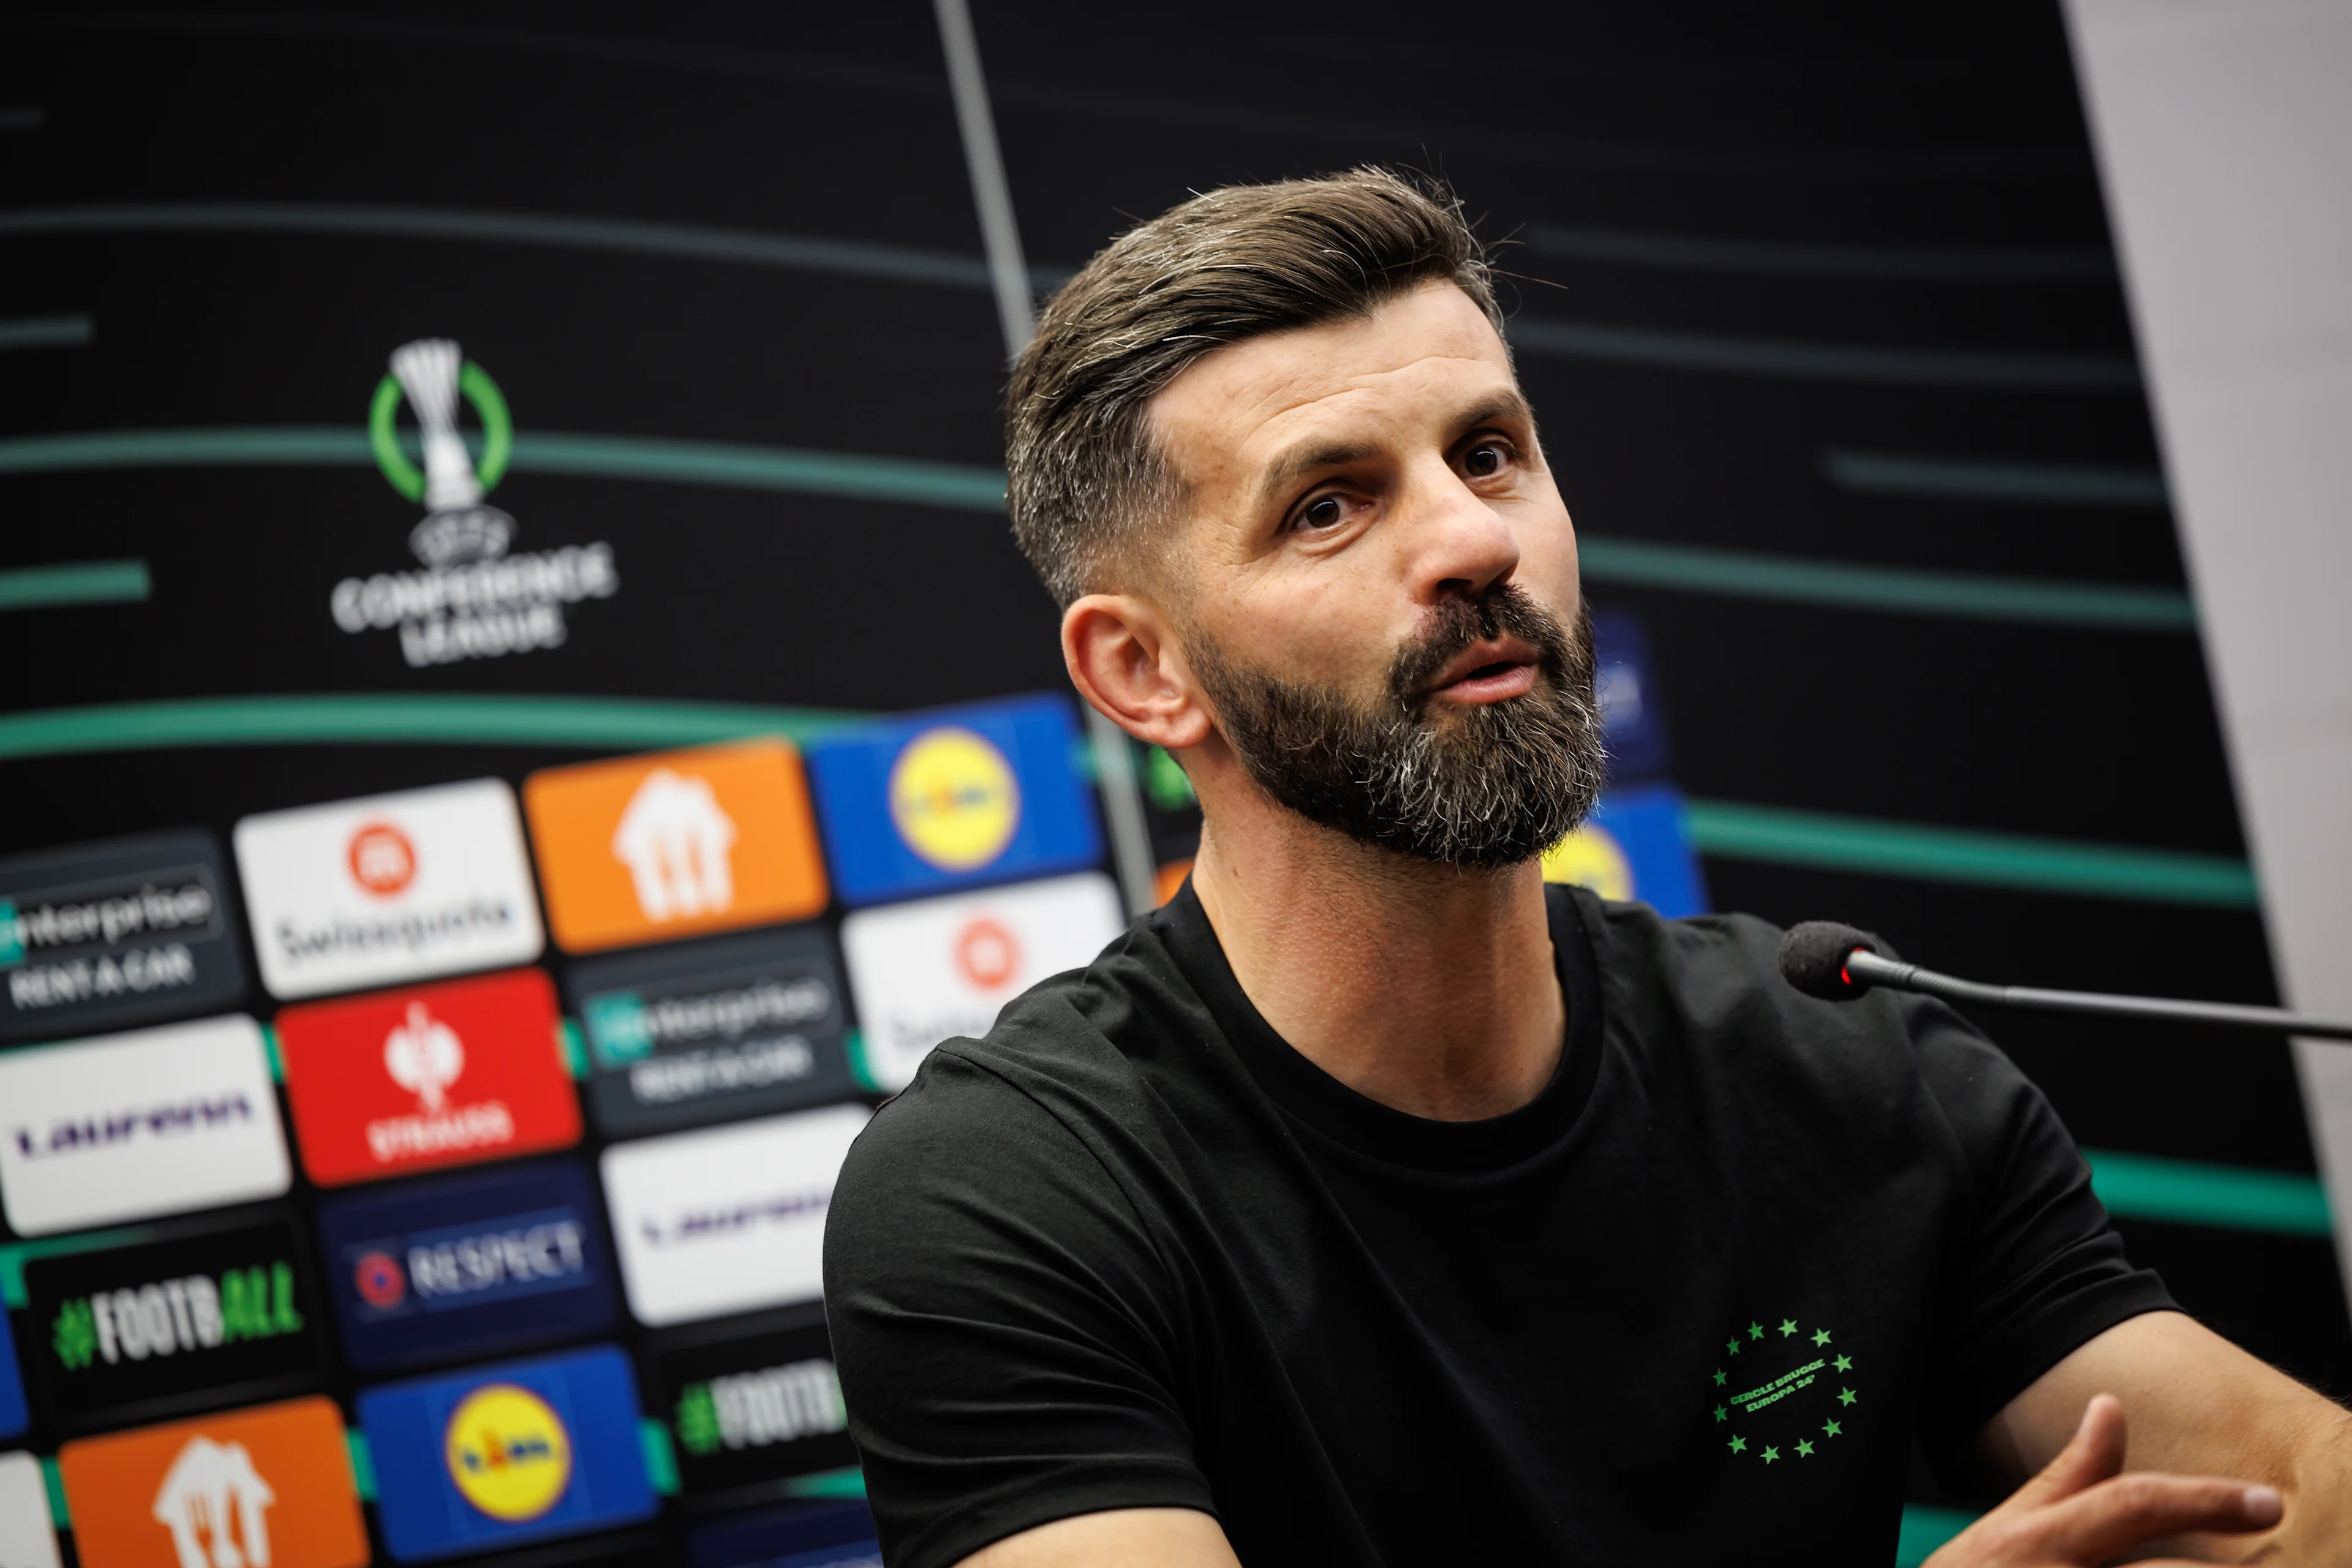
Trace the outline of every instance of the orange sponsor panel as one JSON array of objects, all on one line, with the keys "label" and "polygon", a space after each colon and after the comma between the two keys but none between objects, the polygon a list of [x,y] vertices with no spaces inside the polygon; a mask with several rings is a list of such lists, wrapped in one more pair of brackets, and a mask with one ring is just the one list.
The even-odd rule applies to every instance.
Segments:
[{"label": "orange sponsor panel", "polygon": [[552,930],[561,947],[576,953],[812,917],[827,903],[828,890],[801,757],[786,741],[769,738],[544,770],[526,780],[524,796]]},{"label": "orange sponsor panel", "polygon": [[340,1413],[328,1398],[312,1397],[66,1443],[58,1457],[81,1563],[88,1568],[361,1568],[370,1557]]}]

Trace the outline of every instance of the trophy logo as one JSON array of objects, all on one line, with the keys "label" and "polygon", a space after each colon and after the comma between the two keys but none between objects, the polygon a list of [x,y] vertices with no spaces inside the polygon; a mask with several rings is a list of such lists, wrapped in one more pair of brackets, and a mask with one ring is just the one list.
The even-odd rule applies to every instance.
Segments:
[{"label": "trophy logo", "polygon": [[[502,393],[488,373],[449,338],[425,338],[397,346],[373,395],[368,423],[371,450],[385,479],[397,493],[426,509],[409,533],[408,546],[422,568],[343,578],[330,594],[329,611],[339,628],[352,635],[396,630],[402,659],[414,669],[561,647],[569,638],[568,611],[585,603],[613,597],[620,585],[611,544],[602,542],[509,553],[517,530],[514,517],[485,500],[507,472],[515,447],[514,426]],[[470,407],[479,425],[478,453],[460,430],[461,413]],[[415,434],[404,437],[397,419],[404,404],[415,423]]]},{"label": "trophy logo", "polygon": [[[424,339],[404,344],[390,355],[390,372],[379,384],[371,411],[370,440],[380,467],[396,491],[426,506],[427,515],[410,534],[411,550],[425,565],[439,568],[503,556],[514,534],[514,519],[483,500],[502,476],[511,453],[512,425],[503,396],[482,367],[464,359],[458,343],[449,339]],[[421,472],[410,460],[394,430],[394,416],[404,398],[418,423],[424,465]],[[478,470],[457,428],[460,396],[475,409],[484,427],[482,459]]]}]

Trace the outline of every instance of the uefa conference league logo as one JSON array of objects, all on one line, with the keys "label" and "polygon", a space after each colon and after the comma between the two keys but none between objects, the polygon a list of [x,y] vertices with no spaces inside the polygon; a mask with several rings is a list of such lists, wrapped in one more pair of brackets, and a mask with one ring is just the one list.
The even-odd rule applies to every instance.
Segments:
[{"label": "uefa conference league logo", "polygon": [[[405,664],[417,668],[560,647],[568,637],[567,606],[614,596],[620,585],[612,546],[604,542],[510,554],[518,525],[509,513],[485,501],[511,462],[514,437],[511,417],[502,395],[488,374],[449,339],[425,339],[396,348],[371,405],[368,437],[379,468],[394,490],[426,508],[426,516],[411,531],[408,544],[423,568],[344,578],[330,593],[330,611],[338,626],[350,635],[396,629]],[[458,430],[460,401],[472,407],[483,428],[478,463]],[[412,460],[395,424],[404,401],[417,421],[421,468]]]}]

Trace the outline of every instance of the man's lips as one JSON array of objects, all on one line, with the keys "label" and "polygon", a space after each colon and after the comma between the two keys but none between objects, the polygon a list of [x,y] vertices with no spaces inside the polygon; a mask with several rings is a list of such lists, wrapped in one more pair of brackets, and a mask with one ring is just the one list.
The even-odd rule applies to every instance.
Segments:
[{"label": "man's lips", "polygon": [[1538,656],[1535,650],[1513,637],[1476,643],[1448,664],[1429,689],[1432,695],[1472,705],[1484,705],[1524,695],[1535,683]]}]

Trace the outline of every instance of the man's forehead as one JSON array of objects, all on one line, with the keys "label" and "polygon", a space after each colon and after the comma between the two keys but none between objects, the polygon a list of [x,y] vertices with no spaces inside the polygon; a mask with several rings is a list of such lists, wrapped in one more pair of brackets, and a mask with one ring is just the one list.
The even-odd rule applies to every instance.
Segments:
[{"label": "man's forehead", "polygon": [[1154,399],[1150,417],[1165,454],[1188,481],[1237,480],[1278,459],[1284,449],[1326,427],[1419,423],[1517,393],[1502,340],[1479,307],[1456,287],[1441,281],[1386,302],[1370,315],[1271,334],[1220,349],[1190,367]]}]

